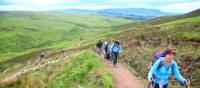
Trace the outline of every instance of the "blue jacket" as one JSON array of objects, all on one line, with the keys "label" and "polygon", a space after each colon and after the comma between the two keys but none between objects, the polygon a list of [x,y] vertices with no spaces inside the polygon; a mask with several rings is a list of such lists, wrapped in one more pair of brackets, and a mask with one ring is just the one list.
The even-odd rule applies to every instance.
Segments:
[{"label": "blue jacket", "polygon": [[[175,78],[176,76],[176,78],[181,84],[185,84],[186,81],[187,80],[183,78],[180,73],[178,69],[177,63],[173,60],[171,62],[169,67],[168,68],[165,62],[165,57],[159,57],[161,58],[157,60],[151,68],[148,75],[148,80],[152,80],[151,79],[153,76],[154,74],[155,78],[153,78],[153,80],[154,82],[159,84],[162,80],[163,81],[163,85],[165,85],[169,83],[169,79],[173,71]],[[161,65],[159,64],[164,63]]]}]

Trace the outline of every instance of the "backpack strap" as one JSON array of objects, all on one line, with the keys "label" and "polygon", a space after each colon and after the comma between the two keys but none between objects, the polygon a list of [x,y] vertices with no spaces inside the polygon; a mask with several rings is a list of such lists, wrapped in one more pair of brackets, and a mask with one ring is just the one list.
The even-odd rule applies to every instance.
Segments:
[{"label": "backpack strap", "polygon": [[159,65],[157,69],[160,69],[164,64],[164,60],[162,59],[160,59],[160,61]]},{"label": "backpack strap", "polygon": [[174,68],[174,63],[170,62],[173,64],[171,64],[172,72],[173,74]]},{"label": "backpack strap", "polygon": [[112,51],[113,49],[113,48],[117,46],[116,43],[113,43],[113,44]]},{"label": "backpack strap", "polygon": [[[164,64],[164,59],[160,59],[160,63],[157,69],[161,68]],[[173,64],[170,64],[170,66],[172,69],[173,72],[174,64],[175,63],[170,62]]]}]

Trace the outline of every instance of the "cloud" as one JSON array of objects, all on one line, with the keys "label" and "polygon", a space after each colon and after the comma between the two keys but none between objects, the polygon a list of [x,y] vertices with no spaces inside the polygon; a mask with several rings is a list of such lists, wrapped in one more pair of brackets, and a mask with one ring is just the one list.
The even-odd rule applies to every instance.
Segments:
[{"label": "cloud", "polygon": [[20,5],[6,5],[4,6],[0,6],[0,10],[5,11],[14,11],[12,10],[16,11],[14,10],[29,11],[44,11],[51,10],[66,9],[83,9],[96,10],[101,9],[116,8],[122,8],[118,6],[108,6],[110,5],[105,6],[101,5],[103,6],[53,6],[39,7],[24,6]]},{"label": "cloud", "polygon": [[177,12],[182,13],[183,13],[198,9],[200,9],[200,1],[196,1],[198,2],[191,2],[187,3],[189,2],[185,3],[187,2],[183,3],[179,3],[170,5],[162,6],[159,7],[159,8],[165,11],[166,11],[170,12],[168,11],[173,12],[179,13]]},{"label": "cloud", "polygon": [[83,9],[96,10],[101,9],[114,8],[119,8],[121,7],[114,6],[110,6],[106,5],[108,6],[51,6],[46,9],[50,10],[63,9]]},{"label": "cloud", "polygon": [[52,5],[61,4],[62,2],[62,0],[1,0],[0,3],[0,5],[34,5],[39,6],[37,5],[43,6]]}]

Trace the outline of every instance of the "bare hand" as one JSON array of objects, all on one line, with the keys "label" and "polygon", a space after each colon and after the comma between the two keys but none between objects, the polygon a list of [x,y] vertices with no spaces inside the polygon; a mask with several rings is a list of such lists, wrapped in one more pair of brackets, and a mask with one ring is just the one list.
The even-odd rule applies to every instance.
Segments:
[{"label": "bare hand", "polygon": [[149,82],[151,85],[152,81],[153,80],[148,80],[148,84]]},{"label": "bare hand", "polygon": [[190,79],[187,79],[186,86],[188,86],[188,88],[190,88],[190,82],[191,84]]}]

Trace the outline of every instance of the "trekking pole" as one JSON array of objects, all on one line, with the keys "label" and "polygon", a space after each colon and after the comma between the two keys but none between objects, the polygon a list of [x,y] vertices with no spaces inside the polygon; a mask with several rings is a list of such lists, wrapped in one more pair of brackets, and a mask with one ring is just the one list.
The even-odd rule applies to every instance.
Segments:
[{"label": "trekking pole", "polygon": [[[148,81],[148,88],[150,88],[152,82]],[[151,79],[152,81],[152,78]]]},{"label": "trekking pole", "polygon": [[163,85],[164,81],[162,79],[159,84],[159,88],[163,88]]},{"label": "trekking pole", "polygon": [[151,83],[149,81],[148,84],[148,88],[150,88]]},{"label": "trekking pole", "polygon": [[155,87],[155,82],[152,87],[153,88]]},{"label": "trekking pole", "polygon": [[[152,84],[152,88],[154,88],[155,85],[155,83],[153,83],[153,81],[150,82],[148,82],[148,88],[151,88],[151,84]],[[152,80],[152,79],[151,79]]]},{"label": "trekking pole", "polygon": [[[148,88],[150,88],[151,84],[149,81],[148,86]],[[155,84],[153,84],[152,88],[156,87],[155,86]]]}]

